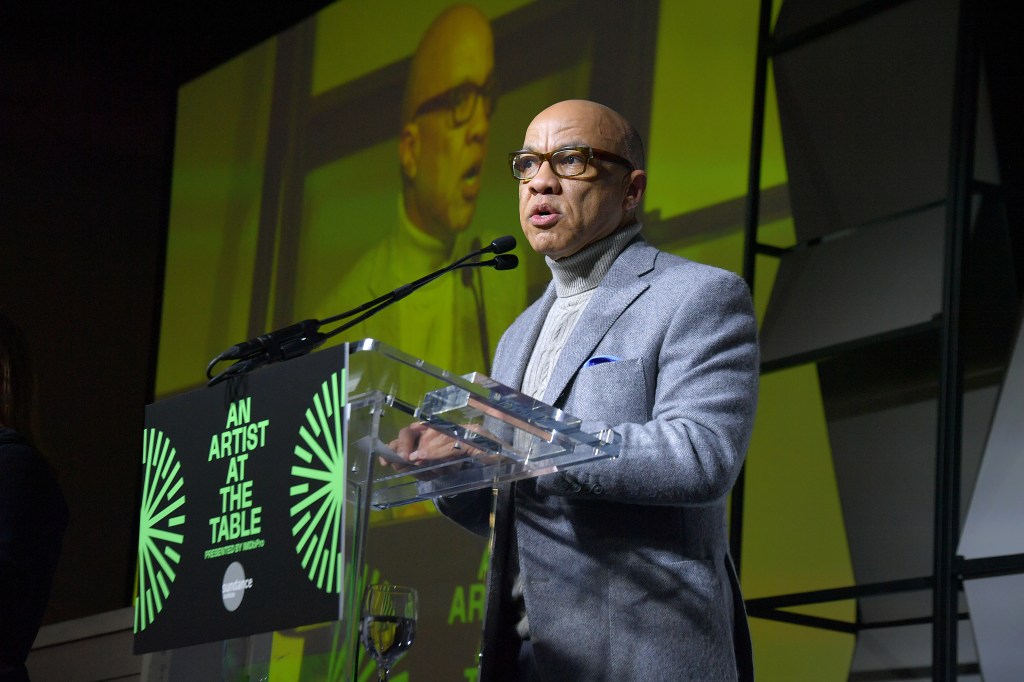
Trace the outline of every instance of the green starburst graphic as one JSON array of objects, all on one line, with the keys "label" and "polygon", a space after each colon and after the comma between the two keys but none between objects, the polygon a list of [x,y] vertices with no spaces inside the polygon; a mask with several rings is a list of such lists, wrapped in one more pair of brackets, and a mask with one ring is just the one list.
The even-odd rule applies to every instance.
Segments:
[{"label": "green starburst graphic", "polygon": [[305,411],[306,423],[299,428],[299,439],[294,448],[294,455],[303,462],[291,466],[292,482],[289,493],[294,502],[289,511],[293,521],[292,532],[297,553],[310,581],[327,593],[340,593],[342,574],[341,541],[346,470],[343,446],[344,418],[345,375],[343,371],[331,374],[312,399],[312,405]]},{"label": "green starburst graphic", "polygon": [[176,575],[174,565],[181,563],[181,556],[176,548],[183,544],[184,534],[171,529],[183,527],[186,518],[183,510],[185,499],[180,463],[168,438],[158,429],[145,429],[143,433],[143,487],[140,514],[140,525],[138,555],[138,592],[135,602],[134,632],[139,632],[149,626],[162,609]]}]

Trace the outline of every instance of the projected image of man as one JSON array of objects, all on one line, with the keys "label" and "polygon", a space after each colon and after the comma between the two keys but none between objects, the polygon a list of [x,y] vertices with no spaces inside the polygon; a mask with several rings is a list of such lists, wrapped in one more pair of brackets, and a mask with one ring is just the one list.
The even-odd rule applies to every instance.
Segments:
[{"label": "projected image of man", "polygon": [[457,235],[467,229],[473,217],[480,188],[480,175],[496,93],[493,72],[493,41],[489,24],[478,9],[468,6],[456,6],[442,14],[426,32],[413,59],[403,106],[399,151],[406,217],[415,227],[451,250]]},{"label": "projected image of man", "polygon": [[[489,20],[475,7],[458,4],[443,11],[426,30],[412,59],[402,106],[402,127],[399,133],[398,154],[401,189],[398,199],[397,224],[386,237],[362,256],[332,293],[321,313],[326,316],[387,293],[402,284],[439,268],[472,248],[468,230],[477,207],[481,174],[495,98],[493,38]],[[481,318],[482,302],[478,275],[443,277],[346,333],[348,341],[371,336],[444,368],[462,371],[486,369],[489,361]]]}]

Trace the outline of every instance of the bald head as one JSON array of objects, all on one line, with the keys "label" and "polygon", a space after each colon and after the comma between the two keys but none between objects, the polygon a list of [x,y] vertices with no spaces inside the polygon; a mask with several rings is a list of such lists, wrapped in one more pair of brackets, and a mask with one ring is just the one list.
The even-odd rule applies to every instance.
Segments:
[{"label": "bald head", "polygon": [[402,118],[403,123],[409,122],[413,117],[417,108],[428,99],[465,82],[474,82],[478,85],[483,85],[483,81],[477,82],[481,67],[488,77],[493,69],[493,36],[489,22],[479,9],[470,5],[454,5],[444,10],[428,28],[422,37],[413,57],[403,101]]},{"label": "bald head", "polygon": [[529,128],[556,120],[561,126],[575,126],[581,129],[585,128],[593,141],[590,145],[618,154],[629,160],[636,169],[645,169],[644,149],[641,137],[635,127],[623,116],[609,107],[600,103],[587,100],[566,100],[550,106],[537,114]]}]

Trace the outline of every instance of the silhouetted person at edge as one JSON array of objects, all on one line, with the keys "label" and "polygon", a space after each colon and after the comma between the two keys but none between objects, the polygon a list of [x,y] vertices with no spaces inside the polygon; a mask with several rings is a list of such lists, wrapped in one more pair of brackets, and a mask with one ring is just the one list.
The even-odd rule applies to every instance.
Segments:
[{"label": "silhouetted person at edge", "polygon": [[65,530],[68,523],[68,510],[62,494],[44,458],[30,443],[32,378],[23,336],[7,317],[0,313],[0,682],[21,682],[29,680],[25,663],[45,612]]}]

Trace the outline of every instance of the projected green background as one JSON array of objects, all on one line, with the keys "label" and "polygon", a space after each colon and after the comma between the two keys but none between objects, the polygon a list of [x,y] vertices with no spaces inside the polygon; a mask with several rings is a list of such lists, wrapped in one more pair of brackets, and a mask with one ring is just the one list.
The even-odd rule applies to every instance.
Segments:
[{"label": "projected green background", "polygon": [[[345,0],[186,85],[180,90],[157,385],[158,398],[201,387],[205,363],[226,346],[297,320],[340,312],[325,308],[329,293],[360,257],[395,230],[401,184],[398,157],[401,102],[411,56],[425,30],[448,3]],[[646,136],[650,182],[643,212],[647,238],[665,249],[737,272],[741,271],[743,202],[748,169],[758,4],[752,0],[701,2],[535,2],[509,0],[476,3],[492,23],[500,96],[490,124],[475,215],[453,253],[461,256],[475,236],[484,244],[502,234],[519,235],[515,185],[504,164],[507,152],[520,146],[524,130],[535,113],[552,102],[577,97],[597,99],[628,114]],[[747,599],[853,583],[815,368],[803,367],[763,377],[758,418],[748,461],[741,579]],[[760,680],[845,679],[853,649],[853,636],[752,619],[757,674]],[[546,286],[548,270],[520,237],[521,268],[507,273],[482,272],[487,338],[492,349],[504,328]],[[764,190],[784,188],[787,174],[773,99],[770,92],[762,180]],[[784,246],[794,241],[786,207],[763,216],[760,240]],[[755,304],[763,315],[774,276],[774,261],[758,259]],[[455,558],[458,576],[476,575],[480,555],[474,548]],[[415,646],[407,659],[410,679],[434,679],[416,670],[434,664]],[[853,604],[831,604],[806,612],[852,621]],[[473,627],[467,632],[456,670],[472,668]],[[422,314],[423,301],[413,296],[395,308],[407,320]],[[481,368],[444,355],[426,358],[459,372]],[[407,513],[403,526],[429,523],[421,508]],[[478,339],[482,331],[474,324],[455,333]],[[388,330],[371,320],[364,329],[371,335]],[[382,529],[401,519],[393,514],[379,519]],[[426,273],[410,270],[394,287]],[[573,50],[560,46],[571,34]]]}]

